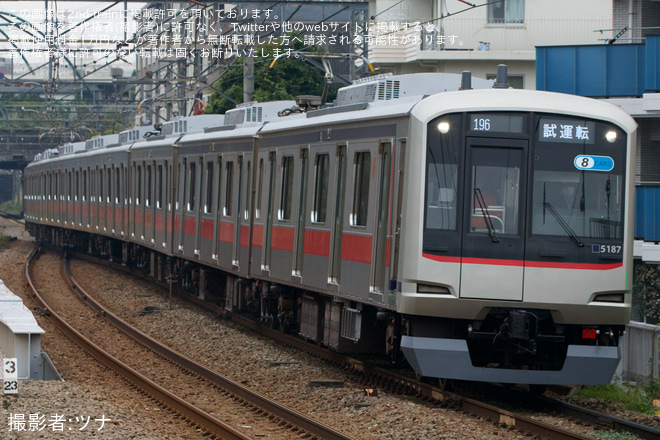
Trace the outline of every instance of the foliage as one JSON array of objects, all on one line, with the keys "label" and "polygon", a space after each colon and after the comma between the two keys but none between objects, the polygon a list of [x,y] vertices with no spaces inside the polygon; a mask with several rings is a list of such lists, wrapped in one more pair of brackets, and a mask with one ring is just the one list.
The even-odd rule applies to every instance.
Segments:
[{"label": "foliage", "polygon": [[648,264],[636,260],[634,263],[634,271],[633,300],[640,308],[640,312],[645,316],[656,319],[660,317],[660,266],[653,264]]},{"label": "foliage", "polygon": [[0,212],[10,213],[11,214],[21,214],[22,212],[22,203],[21,201],[13,200],[9,200],[0,204]]},{"label": "foliage", "polygon": [[0,212],[4,212],[18,215],[22,213],[23,211],[22,201],[9,200],[0,204]]},{"label": "foliage", "polygon": [[[274,52],[275,48],[265,46],[258,48],[259,57],[254,57],[254,88],[253,101],[264,102],[279,100],[294,100],[297,95],[322,95],[324,86],[324,72],[318,68],[293,55],[280,57],[271,69],[270,65],[274,58]],[[216,83],[215,87],[223,93],[239,103],[243,101],[243,57],[235,60]],[[221,114],[235,107],[234,103],[217,93],[212,93],[205,114]]]},{"label": "foliage", "polygon": [[652,414],[656,411],[652,400],[660,398],[660,383],[653,378],[647,385],[633,387],[628,382],[621,385],[613,384],[590,386],[582,386],[574,395],[575,398],[591,398],[608,401],[621,404],[623,408],[629,411],[638,412],[646,414]]},{"label": "foliage", "polygon": [[620,433],[621,432],[599,430],[594,433],[594,437],[605,440],[640,440],[639,437],[631,433],[626,432]]}]

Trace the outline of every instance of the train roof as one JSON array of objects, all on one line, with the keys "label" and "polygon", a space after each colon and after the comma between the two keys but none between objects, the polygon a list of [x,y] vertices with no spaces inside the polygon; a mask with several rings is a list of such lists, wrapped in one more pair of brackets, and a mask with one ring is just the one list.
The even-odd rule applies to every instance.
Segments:
[{"label": "train roof", "polygon": [[[503,90],[493,89],[493,81],[476,78],[472,78],[472,90],[461,90],[462,75],[443,73],[417,73],[402,75],[380,75],[355,81],[352,85],[339,89],[337,97],[333,104],[324,108],[304,111],[293,101],[279,101],[263,103],[253,102],[242,104],[222,115],[203,115],[179,118],[162,124],[157,132],[151,127],[135,127],[117,134],[98,136],[85,142],[71,143],[57,149],[48,150],[35,156],[34,161],[55,160],[75,153],[87,155],[93,151],[121,146],[125,147],[115,151],[189,144],[241,137],[249,137],[300,128],[404,116],[413,113],[461,111],[478,108],[501,111],[532,111],[539,107],[554,109],[558,112],[607,119],[625,126],[630,132],[636,127],[635,122],[620,108],[598,100],[571,95],[531,90],[518,90],[510,89],[506,92],[506,99],[502,99]],[[426,100],[428,96],[442,94],[443,99]]]},{"label": "train roof", "polygon": [[304,113],[297,112],[296,101],[274,101],[265,103],[252,102],[240,105],[236,108],[227,112],[225,116],[225,125],[205,128],[203,132],[188,134],[179,139],[177,143],[183,145],[202,141],[209,142],[230,138],[256,136],[263,127],[281,121],[291,127],[292,120],[304,119]]},{"label": "train roof", "polygon": [[[459,90],[461,87],[462,75],[446,73],[418,73],[394,76],[389,74],[376,76],[355,81],[352,85],[339,89],[336,99],[332,106],[306,112],[305,119],[294,122],[296,128],[333,123],[353,122],[357,119],[366,120],[407,115],[415,105],[429,95]],[[266,125],[259,131],[263,133],[269,133],[291,129],[291,121],[281,120]],[[472,78],[472,87],[479,89],[486,89],[492,87],[494,81],[477,78]]]},{"label": "train roof", "polygon": [[144,137],[131,145],[131,149],[152,148],[166,146],[170,146],[178,142],[181,138],[189,133],[202,133],[209,127],[224,126],[225,115],[211,114],[213,115],[202,115],[178,118],[169,122],[163,123],[160,129],[160,133],[153,132],[155,135]]},{"label": "train roof", "polygon": [[[411,110],[413,115],[459,112],[478,109],[485,111],[539,111],[539,109],[546,113],[554,112],[581,117],[607,120],[620,126],[631,132],[636,129],[637,124],[629,114],[620,107],[605,101],[592,98],[554,92],[518,89],[499,90],[495,89],[478,91],[468,90],[446,93],[445,99],[431,101],[423,100]],[[504,100],[502,93],[507,94]]]}]

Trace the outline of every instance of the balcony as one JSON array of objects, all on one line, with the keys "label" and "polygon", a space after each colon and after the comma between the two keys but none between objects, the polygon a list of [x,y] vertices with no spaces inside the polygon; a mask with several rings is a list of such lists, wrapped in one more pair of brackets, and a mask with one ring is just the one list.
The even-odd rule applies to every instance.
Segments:
[{"label": "balcony", "polygon": [[369,50],[369,60],[373,63],[403,63],[420,60],[519,60],[534,61],[536,57],[535,47],[540,46],[576,44],[596,44],[612,35],[608,32],[602,33],[598,30],[611,28],[611,20],[603,19],[529,19],[522,23],[498,24],[488,23],[486,19],[464,18],[448,18],[434,24],[438,26],[420,25],[392,22],[387,27],[374,25],[370,30],[368,38]]}]

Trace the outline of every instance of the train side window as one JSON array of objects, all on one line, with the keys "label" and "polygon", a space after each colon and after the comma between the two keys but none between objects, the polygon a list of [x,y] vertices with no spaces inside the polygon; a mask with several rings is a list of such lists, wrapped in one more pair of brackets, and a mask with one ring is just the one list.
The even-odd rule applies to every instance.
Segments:
[{"label": "train side window", "polygon": [[112,202],[112,187],[113,189],[112,182],[112,169],[108,168],[107,171],[107,202],[110,203]]},{"label": "train side window", "polygon": [[[177,188],[177,197],[175,201],[175,210],[177,211],[179,210],[179,206],[180,200],[183,196],[183,193],[179,191],[179,188]],[[182,167],[180,163],[179,163],[177,167],[177,178],[179,182],[183,181],[181,170]],[[184,184],[185,186],[185,182],[183,182]]]},{"label": "train side window", "polygon": [[221,192],[222,184],[222,177],[221,173],[222,169],[222,161],[220,157],[218,157],[217,162],[218,175],[217,178],[217,184],[216,189],[217,187],[216,200],[216,216],[217,216],[220,210],[221,205],[222,206],[221,202],[222,190]]},{"label": "train side window", "polygon": [[79,200],[80,189],[79,185],[80,181],[79,171],[76,171],[75,174],[75,185],[74,196],[74,200],[77,201]]},{"label": "train side window", "polygon": [[120,168],[115,168],[115,203],[118,204],[120,203],[120,192],[121,186],[120,188],[121,179]]},{"label": "train side window", "polygon": [[246,201],[244,211],[244,220],[249,220],[250,207],[251,203],[251,192],[252,176],[251,163],[249,160],[247,163],[247,176],[246,183],[247,181],[246,196]]},{"label": "train side window", "polygon": [[261,216],[262,196],[263,177],[264,167],[264,160],[260,158],[259,166],[257,186],[257,202],[255,212],[255,218],[259,220]]},{"label": "train side window", "polygon": [[163,165],[158,165],[157,172],[157,184],[156,188],[157,192],[156,203],[156,208],[162,209],[163,205]]},{"label": "train side window", "polygon": [[98,202],[101,203],[103,202],[103,169],[99,169],[98,172],[98,180],[99,184],[98,189]]},{"label": "train side window", "polygon": [[189,166],[190,170],[189,176],[190,180],[189,187],[189,196],[188,203],[187,207],[188,211],[194,211],[196,199],[195,200],[196,184],[196,163],[193,161],[191,161]]},{"label": "train side window", "polygon": [[232,205],[233,183],[233,162],[227,162],[226,167],[226,176],[225,197],[225,201],[223,209],[223,216],[231,216],[232,210]]},{"label": "train side window", "polygon": [[213,193],[214,171],[214,162],[207,162],[206,167],[206,199],[204,207],[204,213],[208,214],[212,212],[213,206]]},{"label": "train side window", "polygon": [[291,219],[292,198],[293,190],[294,166],[294,156],[287,156],[282,159],[282,183],[280,205],[278,212],[278,220],[283,221],[287,221]]},{"label": "train side window", "polygon": [[172,199],[173,194],[170,187],[172,181],[173,165],[168,165],[168,161],[165,161],[165,167],[164,165],[166,175],[165,178],[165,182],[164,186],[165,190],[164,199],[164,203],[166,203],[168,211],[172,211]]},{"label": "train side window", "polygon": [[146,169],[146,180],[145,184],[146,190],[145,199],[145,203],[147,207],[151,207],[152,205],[152,166],[147,164]]},{"label": "train side window", "polygon": [[82,198],[82,201],[86,201],[87,199],[87,171],[85,170],[83,170]]},{"label": "train side window", "polygon": [[350,217],[350,222],[351,226],[366,226],[367,222],[368,209],[369,189],[371,166],[371,161],[370,152],[357,152],[355,158],[355,175],[353,199],[352,210]]},{"label": "train side window", "polygon": [[137,165],[136,180],[136,191],[135,198],[137,207],[138,205],[139,207],[141,202],[142,186],[142,169],[141,165]]},{"label": "train side window", "polygon": [[67,200],[70,201],[71,201],[72,197],[72,174],[74,174],[70,171],[66,174],[68,174],[68,179]]},{"label": "train side window", "polygon": [[329,178],[328,180],[329,170],[329,155],[327,154],[316,155],[315,172],[315,182],[313,208],[312,212],[311,221],[314,223],[325,223],[326,219],[328,188]]}]

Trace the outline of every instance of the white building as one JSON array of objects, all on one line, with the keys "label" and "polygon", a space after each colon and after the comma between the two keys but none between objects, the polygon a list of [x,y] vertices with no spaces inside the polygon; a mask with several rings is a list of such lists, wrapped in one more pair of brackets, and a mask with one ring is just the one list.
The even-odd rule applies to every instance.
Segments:
[{"label": "white building", "polygon": [[[420,0],[400,2],[396,0],[370,0],[370,13],[372,17],[371,38],[368,57],[370,62],[382,72],[392,72],[396,74],[418,72],[439,72],[458,73],[468,69],[477,77],[494,77],[497,64],[503,63],[509,65],[509,82],[513,87],[536,89],[535,46],[574,44],[603,44],[606,39],[612,38],[612,2],[600,0],[556,0],[551,2],[522,0],[505,0],[501,3],[467,2],[456,0]],[[392,31],[398,22],[400,31]],[[485,5],[473,8],[470,4]],[[410,26],[417,21],[421,26]]]}]

